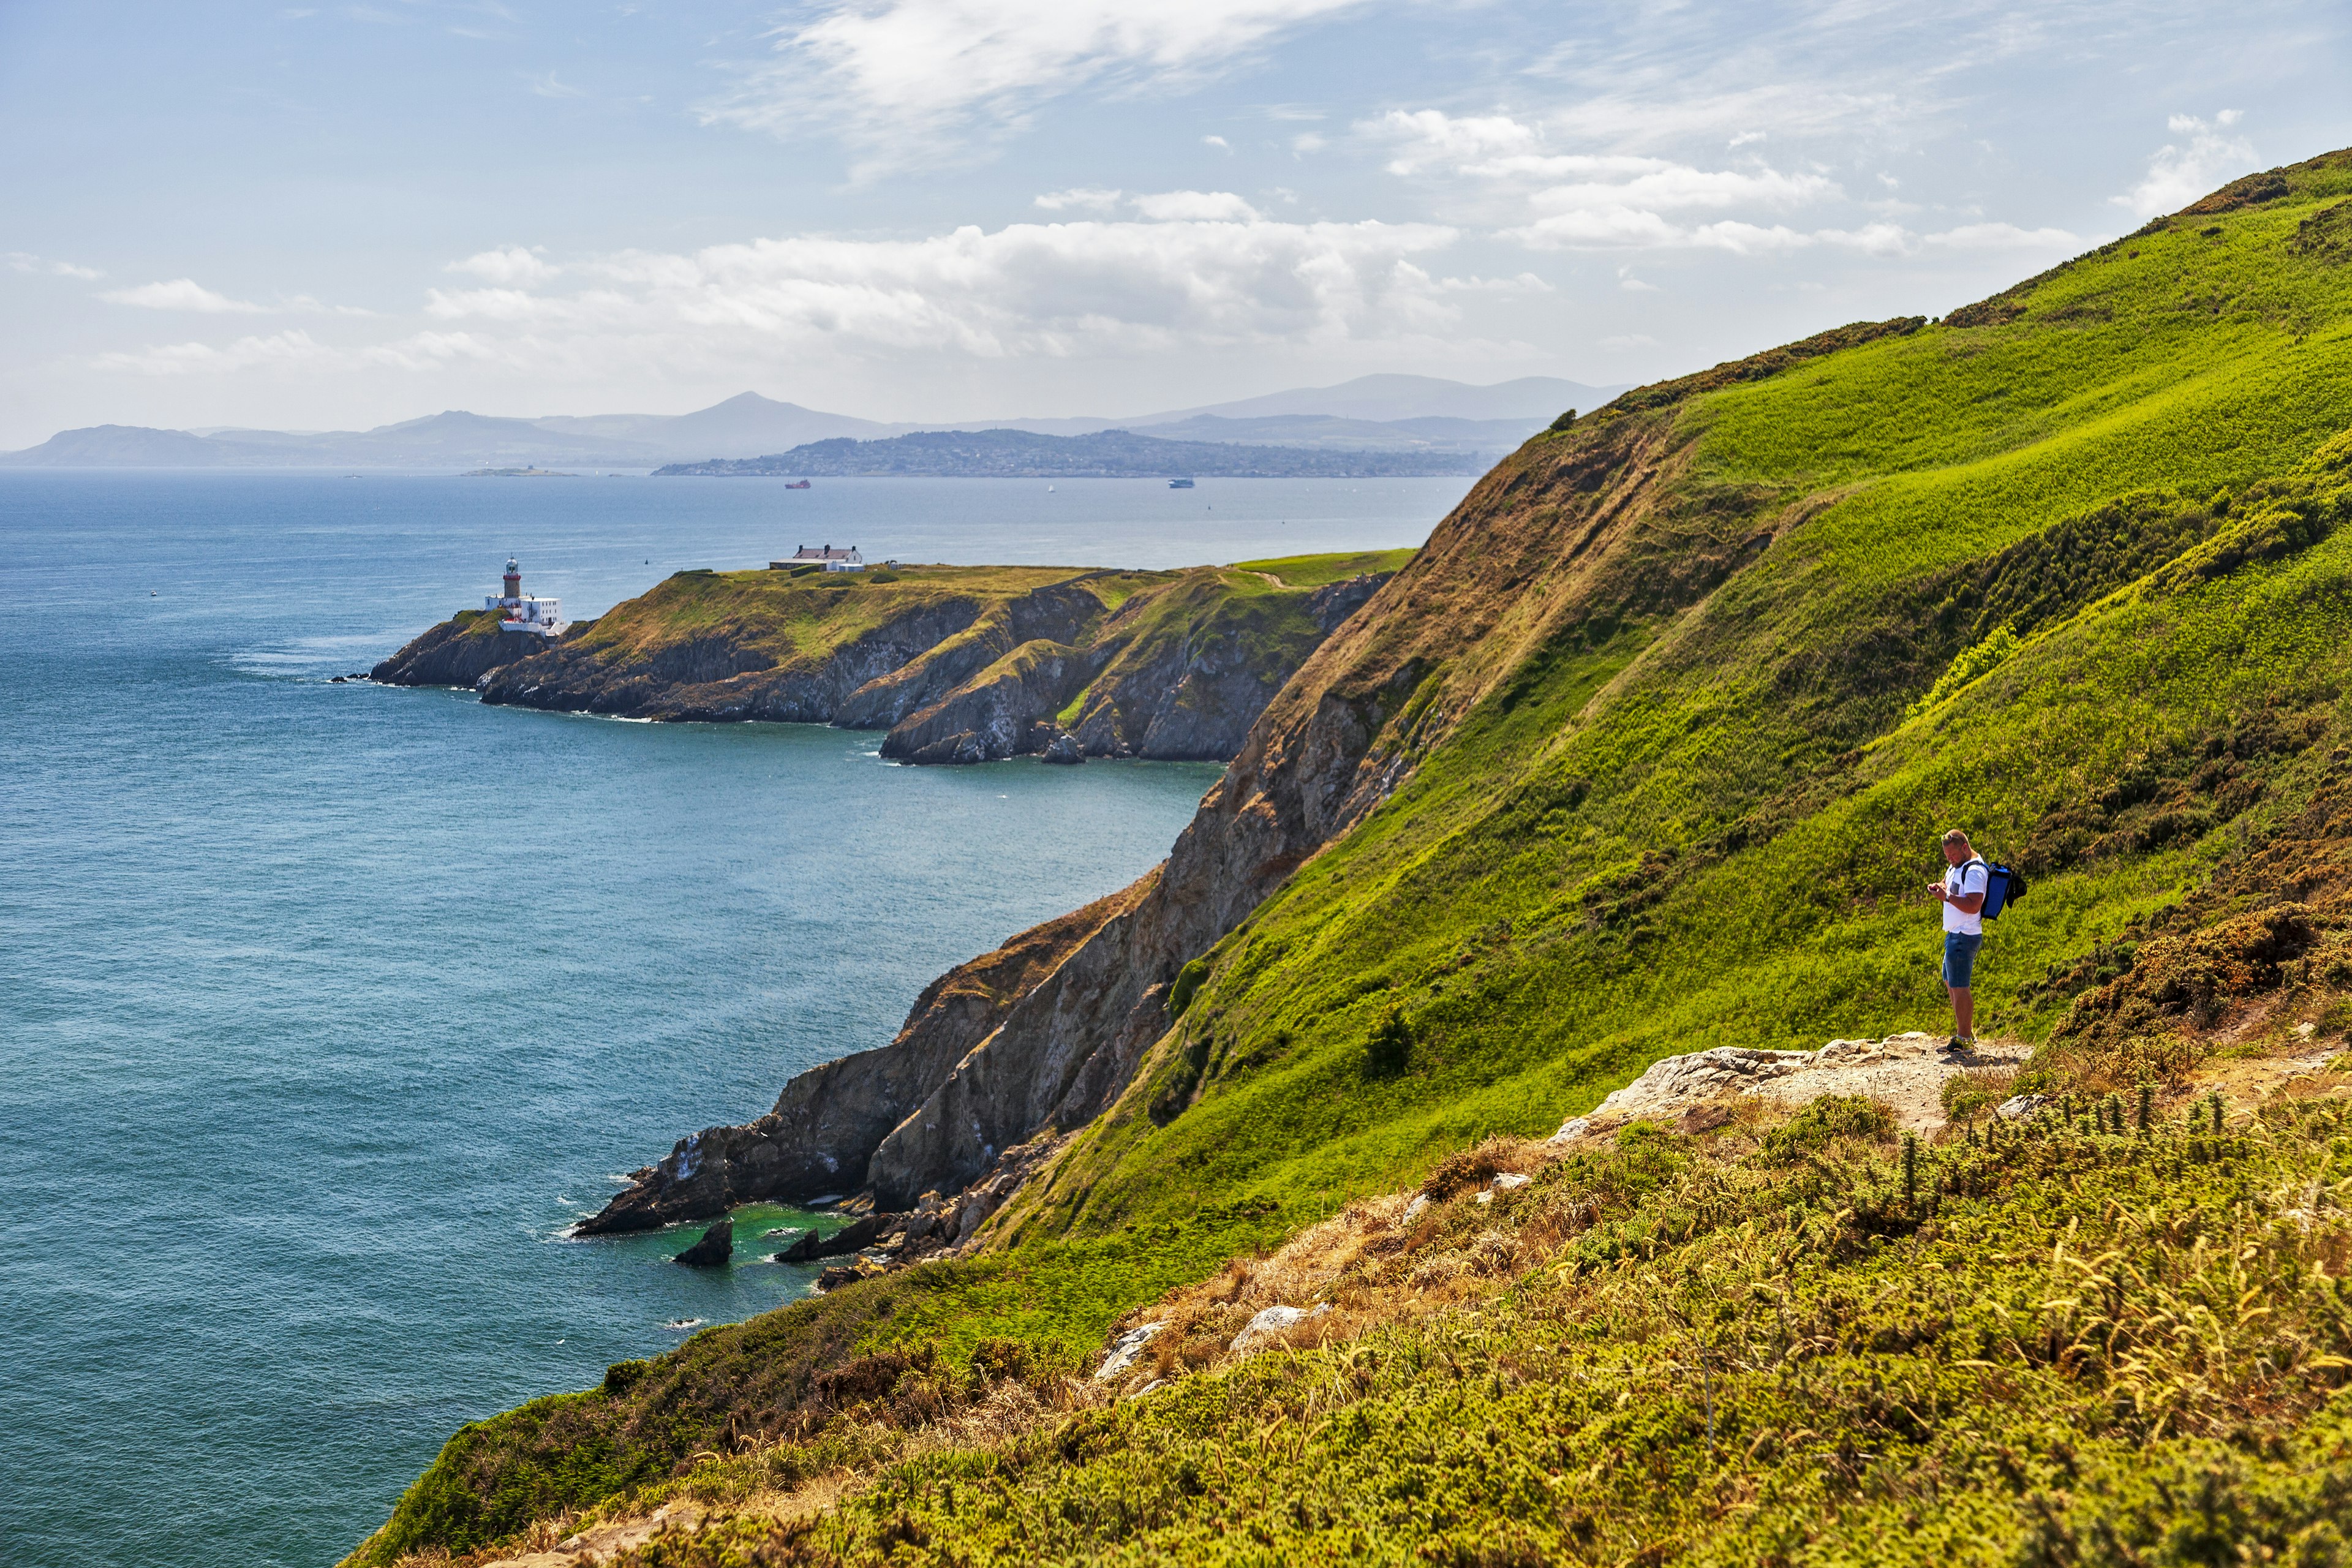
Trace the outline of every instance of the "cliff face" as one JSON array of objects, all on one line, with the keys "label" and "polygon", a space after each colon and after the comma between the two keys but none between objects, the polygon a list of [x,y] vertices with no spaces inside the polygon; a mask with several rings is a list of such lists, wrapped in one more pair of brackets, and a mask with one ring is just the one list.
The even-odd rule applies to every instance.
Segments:
[{"label": "cliff face", "polygon": [[801,1200],[862,1190],[868,1157],[899,1122],[931,1097],[964,1057],[997,1028],[1011,1006],[1107,924],[1124,915],[1150,889],[1150,879],[1018,935],[1002,948],[950,970],[926,988],[891,1044],[840,1058],[792,1079],[769,1113],[747,1124],[712,1127],[680,1140],[658,1163],[633,1173],[633,1184],[577,1230],[587,1235],[636,1230],[721,1214],[737,1205],[760,1199]]}]

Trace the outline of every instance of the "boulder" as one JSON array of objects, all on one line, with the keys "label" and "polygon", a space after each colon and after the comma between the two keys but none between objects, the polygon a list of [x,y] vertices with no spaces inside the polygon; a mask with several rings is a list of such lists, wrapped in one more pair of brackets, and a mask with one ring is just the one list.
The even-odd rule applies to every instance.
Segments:
[{"label": "boulder", "polygon": [[844,1285],[854,1282],[860,1277],[858,1270],[853,1267],[828,1267],[821,1272],[814,1282],[816,1289],[822,1292],[830,1291]]},{"label": "boulder", "polygon": [[868,1215],[826,1237],[812,1228],[791,1247],[774,1255],[776,1261],[793,1263],[809,1262],[823,1257],[837,1256],[856,1252],[878,1239],[895,1215]]},{"label": "boulder", "polygon": [[1076,736],[1062,731],[1040,752],[1042,762],[1057,764],[1078,764],[1085,761],[1085,753]]},{"label": "boulder", "polygon": [[1328,1302],[1309,1310],[1283,1305],[1268,1307],[1256,1313],[1231,1343],[1229,1350],[1240,1353],[1265,1347],[1285,1331],[1302,1321],[1327,1314],[1332,1310]]},{"label": "boulder", "polygon": [[1153,1321],[1141,1324],[1117,1336],[1111,1342],[1106,1361],[1094,1375],[1100,1380],[1109,1380],[1129,1370],[1136,1362],[1152,1337],[1166,1326],[1164,1322]]},{"label": "boulder", "polygon": [[732,1257],[732,1218],[722,1218],[708,1228],[697,1242],[673,1258],[673,1261],[689,1267],[715,1267],[727,1264]]}]

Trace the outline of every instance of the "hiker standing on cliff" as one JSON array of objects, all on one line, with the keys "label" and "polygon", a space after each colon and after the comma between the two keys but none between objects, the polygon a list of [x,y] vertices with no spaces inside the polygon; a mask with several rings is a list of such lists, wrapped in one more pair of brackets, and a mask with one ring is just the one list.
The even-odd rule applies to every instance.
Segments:
[{"label": "hiker standing on cliff", "polygon": [[1982,938],[1982,914],[1990,884],[1990,867],[1976,853],[1965,831],[1954,827],[1943,836],[1941,847],[1948,868],[1941,882],[1929,884],[1930,892],[1941,902],[1945,942],[1942,974],[1950,997],[1956,1021],[1955,1046],[1973,1045],[1972,969]]}]

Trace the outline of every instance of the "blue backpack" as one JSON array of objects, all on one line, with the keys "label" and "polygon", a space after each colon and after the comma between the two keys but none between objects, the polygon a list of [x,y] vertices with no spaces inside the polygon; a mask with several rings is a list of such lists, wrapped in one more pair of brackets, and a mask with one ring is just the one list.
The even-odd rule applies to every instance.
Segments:
[{"label": "blue backpack", "polygon": [[1988,871],[1988,887],[1980,918],[1987,920],[1996,919],[2010,906],[2024,896],[2028,890],[2028,883],[2021,875],[2005,865],[1985,862],[1979,857],[1967,864],[1985,864]]}]

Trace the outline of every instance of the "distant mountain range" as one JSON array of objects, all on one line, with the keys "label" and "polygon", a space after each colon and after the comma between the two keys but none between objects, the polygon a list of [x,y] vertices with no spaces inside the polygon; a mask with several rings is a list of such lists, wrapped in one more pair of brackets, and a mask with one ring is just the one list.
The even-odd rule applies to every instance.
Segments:
[{"label": "distant mountain range", "polygon": [[1066,437],[999,427],[977,432],[921,432],[868,441],[840,437],[803,445],[779,455],[667,466],[656,470],[656,477],[878,476],[1082,478],[1147,477],[1359,478],[1479,473],[1492,463],[1489,454],[1473,451],[1401,450],[1371,451],[1171,440],[1118,428]]},{"label": "distant mountain range", "polygon": [[[66,431],[32,448],[0,455],[0,465],[40,467],[320,467],[439,469],[542,466],[645,468],[781,455],[808,444],[840,439],[866,442],[943,428],[940,424],[886,423],[814,410],[748,393],[682,416],[624,415],[513,418],[452,411],[363,431],[289,432],[233,428],[191,431],[110,425]],[[1568,407],[1594,408],[1624,389],[1533,376],[1485,387],[1425,376],[1374,374],[1330,387],[1298,389],[1226,404],[1126,418],[1023,418],[971,422],[968,428],[1074,437],[1115,429],[1150,429],[1155,437],[1183,441],[1455,459],[1507,452]],[[1412,471],[1457,472],[1456,463]]]}]

